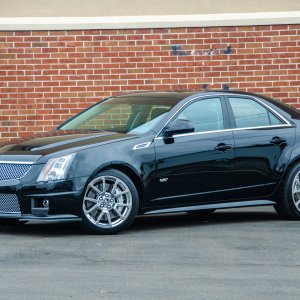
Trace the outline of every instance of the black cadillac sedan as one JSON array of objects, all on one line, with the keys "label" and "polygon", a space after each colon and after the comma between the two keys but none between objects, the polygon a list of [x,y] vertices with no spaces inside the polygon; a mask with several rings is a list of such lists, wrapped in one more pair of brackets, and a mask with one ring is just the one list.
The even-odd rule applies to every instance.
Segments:
[{"label": "black cadillac sedan", "polygon": [[96,104],[72,118],[51,132],[2,144],[0,148],[0,221],[15,220],[22,222],[33,220],[80,220],[84,227],[94,233],[113,234],[128,227],[137,215],[184,212],[207,215],[218,209],[264,205],[273,205],[279,215],[288,219],[300,219],[300,112],[280,102],[255,94],[226,91],[210,92],[153,92],[128,94],[110,98]]}]

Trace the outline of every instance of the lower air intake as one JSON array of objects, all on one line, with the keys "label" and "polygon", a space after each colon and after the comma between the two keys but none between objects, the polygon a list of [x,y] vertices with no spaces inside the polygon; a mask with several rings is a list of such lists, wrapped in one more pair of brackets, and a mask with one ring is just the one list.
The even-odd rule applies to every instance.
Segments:
[{"label": "lower air intake", "polygon": [[0,214],[19,214],[21,213],[20,209],[19,202],[17,195],[13,194],[0,194]]}]

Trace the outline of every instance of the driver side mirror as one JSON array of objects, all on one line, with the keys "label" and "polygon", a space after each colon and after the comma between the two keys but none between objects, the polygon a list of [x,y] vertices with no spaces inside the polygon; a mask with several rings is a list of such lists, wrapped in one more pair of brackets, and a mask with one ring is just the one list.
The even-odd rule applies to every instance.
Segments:
[{"label": "driver side mirror", "polygon": [[163,134],[165,138],[169,138],[176,134],[181,134],[194,132],[195,129],[190,121],[185,119],[176,119],[173,123],[168,126],[164,131]]}]

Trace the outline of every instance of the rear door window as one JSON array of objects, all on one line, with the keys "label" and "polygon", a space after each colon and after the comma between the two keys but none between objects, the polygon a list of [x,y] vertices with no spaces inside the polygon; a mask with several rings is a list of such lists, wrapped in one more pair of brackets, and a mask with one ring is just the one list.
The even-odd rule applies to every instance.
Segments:
[{"label": "rear door window", "polygon": [[251,99],[247,98],[229,97],[229,102],[232,109],[236,127],[238,128],[257,127],[265,126],[278,125],[284,124],[282,120],[281,120],[262,105]]}]

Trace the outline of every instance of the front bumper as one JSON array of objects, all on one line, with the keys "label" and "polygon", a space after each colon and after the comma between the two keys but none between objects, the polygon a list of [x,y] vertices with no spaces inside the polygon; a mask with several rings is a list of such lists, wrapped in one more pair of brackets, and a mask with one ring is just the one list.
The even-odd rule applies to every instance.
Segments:
[{"label": "front bumper", "polygon": [[[76,178],[45,183],[36,183],[32,184],[25,180],[20,180],[0,181],[0,218],[11,219],[13,218],[22,221],[29,221],[33,220],[40,221],[55,221],[59,220],[68,221],[77,221],[81,220],[81,215],[82,197],[88,178],[89,177],[81,177]],[[14,201],[14,203],[10,203],[9,201]]]}]

